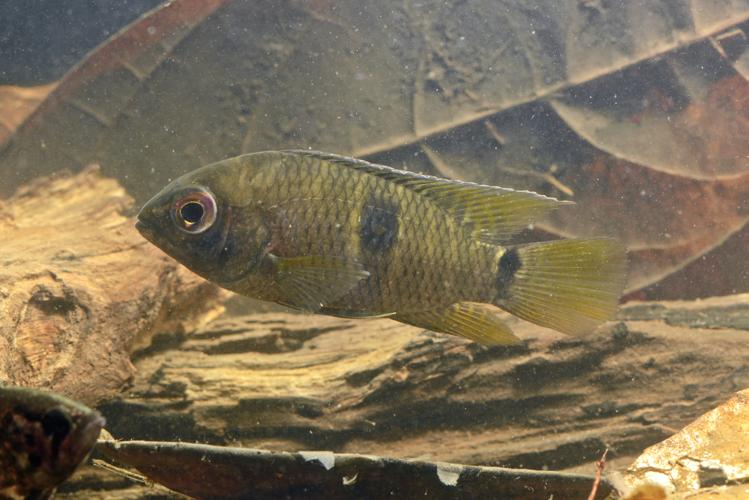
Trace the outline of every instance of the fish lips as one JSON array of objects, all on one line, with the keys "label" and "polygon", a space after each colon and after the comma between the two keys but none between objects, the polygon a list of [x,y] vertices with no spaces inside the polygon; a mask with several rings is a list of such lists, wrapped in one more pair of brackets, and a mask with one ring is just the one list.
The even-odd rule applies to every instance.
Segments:
[{"label": "fish lips", "polygon": [[136,230],[147,240],[154,243],[156,231],[146,222],[140,219],[137,219],[135,225]]},{"label": "fish lips", "polygon": [[136,230],[148,241],[158,246],[158,236],[160,232],[158,228],[159,221],[167,218],[164,214],[164,209],[159,207],[161,205],[158,195],[148,202],[142,207],[137,216],[135,226]]},{"label": "fish lips", "polygon": [[158,246],[156,238],[158,231],[159,224],[168,219],[168,212],[171,204],[168,200],[172,197],[163,191],[156,195],[143,205],[137,215],[136,220],[135,227],[144,238]]},{"label": "fish lips", "polygon": [[48,488],[54,488],[72,475],[81,463],[85,461],[92,451],[105,424],[105,420],[96,410],[81,416],[74,429],[63,441],[54,460],[44,475],[39,477],[40,486]]},{"label": "fish lips", "polygon": [[90,453],[97,441],[100,433],[106,422],[103,416],[94,411],[84,417],[84,421],[80,423],[78,427],[74,432],[71,442],[75,443],[74,448],[71,452],[71,463],[78,464],[85,460]]}]

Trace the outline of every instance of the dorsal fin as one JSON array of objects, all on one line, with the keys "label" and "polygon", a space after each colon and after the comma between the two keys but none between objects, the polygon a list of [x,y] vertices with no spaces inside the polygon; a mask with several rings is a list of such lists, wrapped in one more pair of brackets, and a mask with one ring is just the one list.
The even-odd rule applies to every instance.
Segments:
[{"label": "dorsal fin", "polygon": [[300,150],[288,150],[281,153],[307,156],[351,168],[396,183],[429,199],[451,215],[469,230],[474,238],[489,243],[499,243],[506,240],[513,234],[560,206],[574,203],[570,201],[563,201],[528,191],[523,191],[442,178],[410,172],[347,157],[314,151]]}]

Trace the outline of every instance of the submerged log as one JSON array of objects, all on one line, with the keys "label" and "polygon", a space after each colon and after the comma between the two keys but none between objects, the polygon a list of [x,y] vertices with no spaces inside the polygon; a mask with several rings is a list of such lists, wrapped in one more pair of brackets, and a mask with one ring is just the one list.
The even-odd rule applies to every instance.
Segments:
[{"label": "submerged log", "polygon": [[[314,451],[292,453],[194,444],[139,441],[99,441],[96,449],[107,459],[135,469],[151,480],[194,498],[251,498],[255,499],[302,498],[306,500],[322,500],[376,498],[483,499],[545,500],[551,498],[588,498],[595,481],[595,477],[576,474],[491,467],[466,466],[455,464],[402,460],[371,456]],[[596,499],[604,499],[614,489],[605,480],[598,485]]]},{"label": "submerged log", "polygon": [[136,372],[128,355],[141,342],[149,343],[151,333],[162,331],[185,332],[220,312],[219,292],[165,256],[140,237],[127,214],[134,203],[116,181],[103,178],[94,166],[78,174],[40,179],[22,188],[11,198],[0,201],[0,374],[1,383],[51,389],[91,405],[119,392]]},{"label": "submerged log", "polygon": [[[749,489],[746,485],[749,480],[749,436],[746,431],[749,426],[749,389],[739,392],[726,403],[700,417],[673,436],[647,449],[627,470],[623,478],[624,486],[635,489],[645,484],[658,485],[674,499],[703,498],[747,498]],[[741,485],[741,489],[731,495],[732,485]]]},{"label": "submerged log", "polygon": [[455,337],[432,333],[387,320],[354,321],[321,316],[270,313],[217,320],[191,335],[159,335],[149,347],[134,354],[138,372],[133,389],[125,396],[101,406],[111,433],[119,439],[180,440],[287,451],[314,449],[480,465],[594,472],[593,463],[608,446],[613,468],[624,466],[648,446],[666,438],[679,428],[749,384],[749,294],[700,301],[634,304],[623,308],[618,322],[610,323],[588,338],[571,338],[513,319],[512,326],[526,341],[516,346],[485,347]]},{"label": "submerged log", "polygon": [[[120,439],[183,440],[285,451],[315,449],[477,465],[595,471],[591,464],[608,447],[616,467],[749,385],[749,294],[700,301],[635,304],[623,308],[618,319],[588,338],[570,338],[511,318],[510,323],[525,342],[507,347],[485,347],[461,339],[429,332],[386,320],[359,321],[277,312],[219,319],[189,333],[217,313],[222,294],[143,241],[131,225],[132,202],[117,184],[90,169],[78,175],[36,181],[0,204],[0,381],[52,389],[90,404],[111,398],[98,407],[106,415],[110,432]],[[130,487],[118,479],[105,486],[89,479],[88,486],[73,485],[74,492]],[[129,380],[133,390],[111,400]]]}]

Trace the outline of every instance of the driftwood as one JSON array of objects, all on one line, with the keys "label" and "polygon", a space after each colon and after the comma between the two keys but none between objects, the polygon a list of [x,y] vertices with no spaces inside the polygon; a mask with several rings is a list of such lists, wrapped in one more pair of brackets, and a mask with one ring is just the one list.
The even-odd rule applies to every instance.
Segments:
[{"label": "driftwood", "polygon": [[134,229],[132,220],[125,215],[132,210],[133,201],[115,181],[101,177],[96,168],[90,168],[77,175],[38,180],[22,188],[11,198],[0,201],[0,381],[11,384],[51,389],[89,404],[93,404],[120,391],[135,373],[128,354],[141,342],[148,343],[151,333],[161,331],[186,331],[219,312],[219,292],[181,267],[145,242]]},{"label": "driftwood", "polygon": [[[623,478],[624,485],[634,488],[647,483],[658,485],[671,495],[674,500],[684,498],[696,499],[698,490],[706,498],[718,496],[722,498],[747,498],[749,477],[749,435],[747,431],[749,424],[749,390],[743,390],[726,403],[702,416],[668,439],[649,448],[628,468]],[[734,497],[728,494],[734,484],[740,486]]]},{"label": "driftwood", "polygon": [[[465,499],[489,499],[546,500],[550,498],[587,498],[595,481],[595,477],[564,473],[400,460],[362,455],[313,451],[290,453],[194,444],[139,441],[99,441],[96,449],[108,459],[136,469],[149,479],[195,498],[242,498],[265,499],[292,498],[336,500],[368,498],[422,498],[452,500]],[[604,499],[614,488],[604,480],[598,486],[596,499]]]},{"label": "driftwood", "polygon": [[191,335],[160,335],[151,346],[135,354],[138,375],[131,393],[102,405],[111,434],[120,439],[176,440],[235,445],[283,451],[315,449],[481,465],[594,472],[593,462],[609,447],[610,468],[624,467],[646,447],[663,439],[749,384],[749,322],[749,294],[692,302],[650,303],[625,306],[618,322],[611,323],[589,338],[571,338],[517,321],[512,326],[526,341],[520,345],[488,348],[458,338],[427,332],[386,320],[355,321],[318,316],[270,313],[218,320]]},{"label": "driftwood", "polygon": [[[49,388],[90,404],[98,403],[114,436],[121,439],[179,440],[287,451],[311,449],[477,465],[572,470],[593,474],[593,463],[608,446],[611,468],[622,468],[645,449],[749,385],[749,294],[700,301],[632,304],[623,308],[618,319],[587,338],[571,338],[512,319],[510,323],[525,342],[512,346],[491,348],[385,320],[358,321],[276,312],[223,318],[204,324],[219,311],[221,294],[143,241],[131,226],[132,201],[116,183],[89,169],[78,175],[36,181],[0,203],[0,381]],[[69,491],[106,491],[107,496],[133,488],[130,483],[84,469]],[[125,395],[115,396],[129,380],[133,388]]]}]

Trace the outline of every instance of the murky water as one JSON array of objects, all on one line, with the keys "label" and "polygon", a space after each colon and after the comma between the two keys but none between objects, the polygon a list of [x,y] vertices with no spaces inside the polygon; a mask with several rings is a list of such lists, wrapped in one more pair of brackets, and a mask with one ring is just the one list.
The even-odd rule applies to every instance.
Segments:
[{"label": "murky water", "polygon": [[[446,498],[497,491],[466,479],[479,472],[450,469],[407,468],[400,462],[374,462],[330,453],[595,474],[595,463],[608,448],[608,471],[622,471],[648,446],[655,444],[749,385],[747,335],[749,272],[745,263],[749,223],[749,58],[747,48],[749,5],[741,1],[717,3],[460,1],[204,0],[109,2],[0,2],[0,355],[0,382],[55,391],[99,410],[115,439],[198,443],[285,452],[325,450],[326,455],[261,455],[245,469],[257,482],[255,497],[281,498],[427,496]],[[57,493],[64,498],[170,496],[168,490],[137,481],[138,474],[197,497],[253,494],[231,480],[233,463],[207,473],[168,445],[154,458],[94,455],[136,475],[86,464]],[[147,241],[135,228],[135,216],[144,204],[172,181],[204,165],[249,153],[290,149],[322,151],[403,170],[393,173],[343,161],[334,166],[269,160],[277,174],[257,174],[258,167],[199,179],[201,192],[167,202]],[[627,248],[626,282],[620,287],[613,255],[586,248],[571,256],[531,252],[537,241],[610,238]],[[418,174],[531,192],[565,202],[533,213],[527,193],[503,205],[501,192],[425,179]],[[490,346],[476,333],[500,326],[519,340]],[[484,280],[492,293],[460,295],[458,288]],[[576,313],[600,325],[585,335],[576,334]],[[621,298],[615,316],[608,312],[602,290]],[[201,449],[217,464],[227,457]],[[563,488],[583,479],[554,479]],[[492,303],[479,312],[467,303]]]}]

